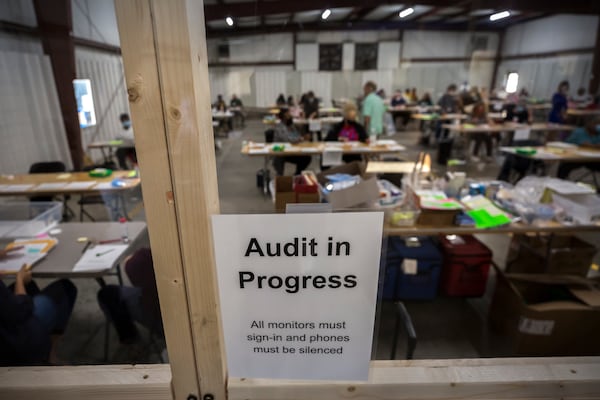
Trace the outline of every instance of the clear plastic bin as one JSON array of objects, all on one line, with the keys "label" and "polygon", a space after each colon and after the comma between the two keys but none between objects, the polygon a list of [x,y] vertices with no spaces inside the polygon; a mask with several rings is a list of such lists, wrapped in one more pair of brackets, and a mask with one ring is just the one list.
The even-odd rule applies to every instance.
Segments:
[{"label": "clear plastic bin", "polygon": [[0,204],[0,238],[11,238],[32,237],[46,232],[56,226],[61,221],[62,217],[63,204],[60,202],[6,202]]}]

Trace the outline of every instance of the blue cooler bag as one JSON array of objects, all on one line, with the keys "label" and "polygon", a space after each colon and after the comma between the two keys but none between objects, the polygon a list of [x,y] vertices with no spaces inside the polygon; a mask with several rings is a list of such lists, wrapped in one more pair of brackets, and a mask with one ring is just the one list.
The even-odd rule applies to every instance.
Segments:
[{"label": "blue cooler bag", "polygon": [[[443,258],[436,245],[430,237],[418,237],[418,247],[407,246],[407,238],[401,237],[389,237],[383,296],[383,300],[408,300],[412,299],[427,300],[435,298],[438,288]],[[416,269],[414,267],[416,261]]]}]

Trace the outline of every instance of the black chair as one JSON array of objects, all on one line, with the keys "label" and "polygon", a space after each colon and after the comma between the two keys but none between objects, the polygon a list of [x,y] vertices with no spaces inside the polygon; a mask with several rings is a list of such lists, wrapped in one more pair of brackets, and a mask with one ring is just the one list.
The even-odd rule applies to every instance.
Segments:
[{"label": "black chair", "polygon": [[[56,173],[67,172],[66,166],[63,162],[57,161],[52,161],[48,162],[38,162],[31,165],[29,169],[29,174]],[[67,220],[71,217],[75,216],[74,212],[68,207],[67,203],[71,196],[65,195],[62,196],[62,200],[64,208],[63,215],[63,219]],[[30,201],[35,202],[50,202],[55,200],[57,196],[34,196],[30,197]]]},{"label": "black chair", "polygon": [[408,360],[413,359],[414,352],[417,344],[417,335],[411,318],[403,302],[399,301],[394,303],[396,310],[396,322],[392,341],[392,346],[390,354],[390,359],[395,361],[396,357],[398,337],[401,326],[403,326],[407,335],[407,342],[406,359]]},{"label": "black chair", "polygon": [[274,136],[275,132],[273,129],[269,129],[264,132],[265,138],[265,143],[273,143],[274,141]]}]

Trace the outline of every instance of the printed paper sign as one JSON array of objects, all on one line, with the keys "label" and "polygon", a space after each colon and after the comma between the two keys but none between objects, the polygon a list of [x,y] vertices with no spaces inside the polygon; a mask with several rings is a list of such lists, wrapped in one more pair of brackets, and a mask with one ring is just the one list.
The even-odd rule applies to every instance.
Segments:
[{"label": "printed paper sign", "polygon": [[338,380],[367,380],[371,353],[382,235],[383,213],[364,213],[256,215],[221,215],[213,217],[213,230],[229,376],[243,378],[317,379]]}]

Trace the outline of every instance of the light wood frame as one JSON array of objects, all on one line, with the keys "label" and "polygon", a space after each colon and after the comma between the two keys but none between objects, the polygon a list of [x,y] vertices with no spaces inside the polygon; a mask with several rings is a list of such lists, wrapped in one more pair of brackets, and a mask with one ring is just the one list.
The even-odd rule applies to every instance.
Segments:
[{"label": "light wood frame", "polygon": [[166,337],[171,365],[0,368],[0,399],[200,399],[205,400],[246,399],[448,399],[452,398],[501,399],[600,398],[600,357],[563,358],[389,361],[372,361],[369,382],[321,382],[227,379],[214,262],[210,217],[219,211],[202,0],[116,0],[116,7],[129,97],[143,184],[143,191]]}]

